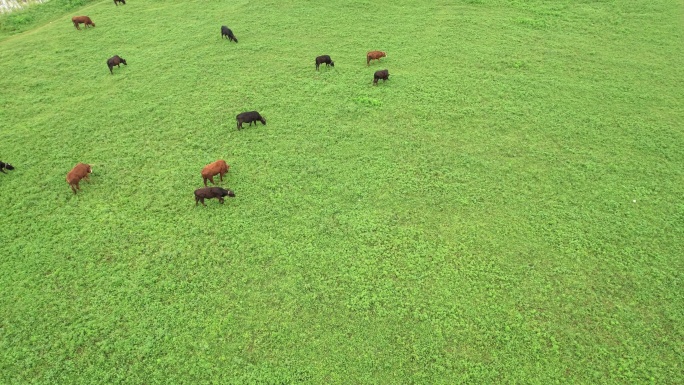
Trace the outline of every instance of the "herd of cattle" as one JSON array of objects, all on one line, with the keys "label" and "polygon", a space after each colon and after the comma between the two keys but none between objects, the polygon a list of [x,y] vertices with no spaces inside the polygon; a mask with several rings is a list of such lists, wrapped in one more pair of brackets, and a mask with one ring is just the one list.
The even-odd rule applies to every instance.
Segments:
[{"label": "herd of cattle", "polygon": [[[205,187],[195,190],[195,205],[201,203],[205,206],[204,200],[215,198],[223,205],[225,196],[235,197],[235,193],[231,190],[218,187],[207,187],[207,181],[215,184],[213,177],[219,175],[221,183],[224,176],[229,170],[230,166],[222,159],[209,164],[202,169],[201,174]],[[80,188],[79,182],[84,179],[89,182],[89,176],[92,172],[91,164],[79,163],[66,175],[66,180],[75,195]],[[266,120],[256,111],[239,113],[236,117],[238,131],[242,128],[243,123],[255,124],[259,122],[266,126]],[[84,24],[84,28],[95,27],[95,23],[87,16],[73,16],[72,22],[77,30],[81,30],[80,24]],[[115,66],[120,68],[120,64],[128,65],[126,60],[117,54],[106,61],[111,75]],[[333,61],[329,55],[316,56],[315,62],[316,72],[322,63],[331,68],[335,66]],[[373,61],[388,56],[382,51],[371,51],[366,54],[367,67]],[[221,26],[221,37],[237,43],[238,41],[231,29],[226,26]],[[379,79],[386,81],[389,76],[388,69],[375,71],[372,85],[377,85]],[[11,164],[0,161],[0,172],[7,174],[5,170],[15,170]],[[116,7],[119,3],[126,4],[125,0],[114,0]]]}]

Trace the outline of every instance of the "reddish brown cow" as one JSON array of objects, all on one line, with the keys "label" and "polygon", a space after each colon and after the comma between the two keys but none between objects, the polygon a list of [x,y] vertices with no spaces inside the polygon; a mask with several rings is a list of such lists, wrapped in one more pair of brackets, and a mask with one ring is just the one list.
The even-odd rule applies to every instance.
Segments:
[{"label": "reddish brown cow", "polygon": [[370,61],[373,60],[380,60],[380,58],[385,57],[387,56],[385,52],[381,51],[371,51],[367,53],[367,65],[369,65]]},{"label": "reddish brown cow", "polygon": [[75,195],[77,192],[77,190],[80,190],[79,184],[80,180],[85,178],[86,181],[89,181],[89,174],[92,173],[92,169],[90,165],[82,163],[78,163],[66,176],[66,180]]},{"label": "reddish brown cow", "polygon": [[218,160],[206,166],[202,169],[201,174],[203,178],[204,185],[207,186],[207,180],[211,181],[212,184],[216,184],[215,183],[212,177],[218,174],[220,175],[220,181],[223,181],[223,177],[229,170],[229,165],[223,160]]},{"label": "reddish brown cow", "polygon": [[92,21],[88,16],[74,16],[73,18],[72,16],[72,21],[76,29],[80,30],[79,24],[83,23],[86,28],[90,26],[95,27],[95,25]]}]

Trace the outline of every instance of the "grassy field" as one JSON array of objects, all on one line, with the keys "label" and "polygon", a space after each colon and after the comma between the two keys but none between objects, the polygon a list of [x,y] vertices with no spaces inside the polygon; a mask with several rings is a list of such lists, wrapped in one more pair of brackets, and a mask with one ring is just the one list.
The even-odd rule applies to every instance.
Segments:
[{"label": "grassy field", "polygon": [[[0,20],[0,159],[17,167],[0,178],[0,384],[434,384],[479,383],[569,384],[684,383],[684,131],[684,4],[665,0],[586,1],[498,0],[211,1],[139,0],[117,7],[111,2],[53,0],[51,15],[34,9]],[[237,198],[195,207],[192,191],[201,186],[200,168],[217,159],[226,159],[232,170],[221,185],[235,190]],[[93,164],[94,174],[74,196],[63,178],[78,161]],[[236,113],[260,110],[268,125],[235,130]],[[77,32],[69,19],[76,14],[90,15],[97,27]],[[329,53],[337,65],[315,72],[314,57]],[[110,75],[105,60],[117,53],[129,62]],[[365,52],[384,50],[389,56],[366,67]],[[372,87],[373,71],[389,68],[390,80]],[[240,43],[220,39],[222,24],[231,26]]]}]

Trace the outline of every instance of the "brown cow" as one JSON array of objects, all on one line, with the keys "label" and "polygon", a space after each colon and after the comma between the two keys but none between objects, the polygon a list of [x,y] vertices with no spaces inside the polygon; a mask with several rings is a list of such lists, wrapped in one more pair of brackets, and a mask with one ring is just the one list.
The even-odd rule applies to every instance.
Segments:
[{"label": "brown cow", "polygon": [[218,160],[206,166],[202,169],[201,174],[203,178],[204,185],[207,186],[207,180],[211,181],[212,184],[215,184],[213,177],[218,174],[220,175],[220,181],[223,181],[223,177],[229,170],[229,165],[223,160]]},{"label": "brown cow", "polygon": [[77,190],[80,190],[79,181],[85,178],[86,181],[89,181],[89,174],[92,173],[92,169],[90,165],[82,163],[78,163],[66,176],[66,180],[75,195],[77,192]]},{"label": "brown cow", "polygon": [[373,60],[380,60],[380,58],[385,57],[387,56],[385,52],[381,51],[371,51],[367,53],[367,65],[369,65],[370,61]]},{"label": "brown cow", "polygon": [[74,16],[73,18],[72,16],[72,21],[76,29],[80,30],[79,24],[83,23],[86,28],[90,26],[95,27],[95,25],[92,21],[88,16]]}]

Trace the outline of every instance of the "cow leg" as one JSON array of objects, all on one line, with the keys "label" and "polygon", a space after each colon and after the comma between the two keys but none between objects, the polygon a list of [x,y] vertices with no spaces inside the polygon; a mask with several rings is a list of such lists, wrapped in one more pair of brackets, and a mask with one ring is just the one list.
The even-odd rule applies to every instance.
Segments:
[{"label": "cow leg", "polygon": [[222,182],[223,181],[223,177],[224,173],[222,172],[218,175],[220,175],[220,181]]},{"label": "cow leg", "polygon": [[204,198],[200,198],[200,203],[201,201],[202,205],[206,207],[206,204],[204,202]]},{"label": "cow leg", "polygon": [[224,204],[224,199],[223,197],[219,197],[219,202],[220,204]]},{"label": "cow leg", "polygon": [[70,186],[74,194],[78,193],[77,192],[76,188],[75,188],[74,184],[70,184]]},{"label": "cow leg", "polygon": [[199,202],[199,198],[196,196],[195,195],[196,207],[198,203]]},{"label": "cow leg", "polygon": [[203,177],[203,181],[206,188],[207,186],[207,178],[205,177]]},{"label": "cow leg", "polygon": [[209,179],[212,184],[216,184],[215,183],[213,179],[213,176],[209,177]]}]

